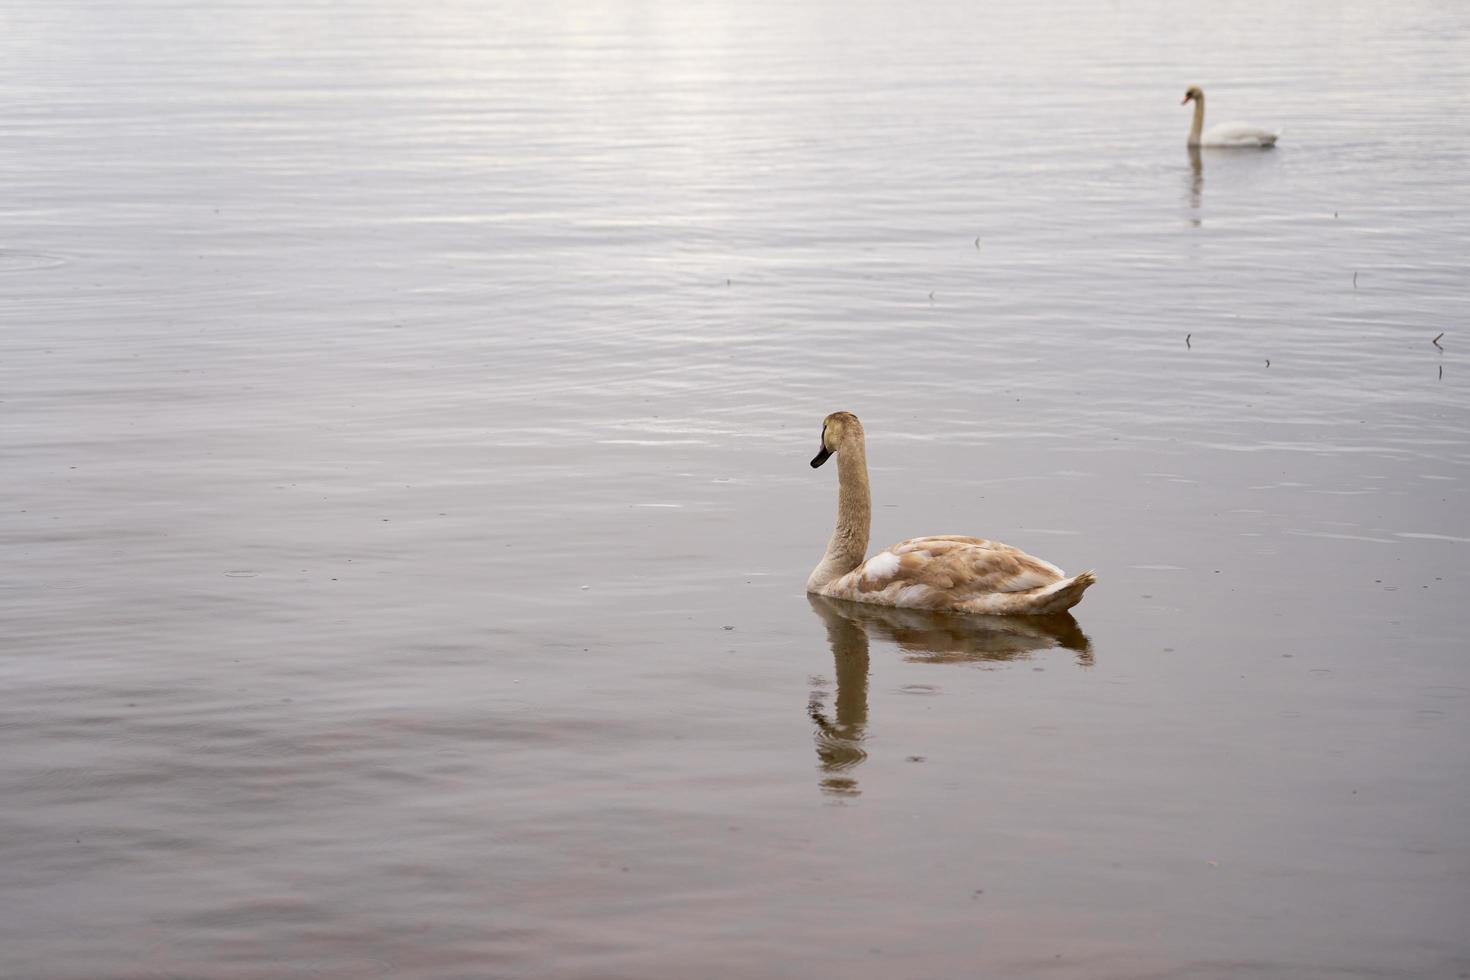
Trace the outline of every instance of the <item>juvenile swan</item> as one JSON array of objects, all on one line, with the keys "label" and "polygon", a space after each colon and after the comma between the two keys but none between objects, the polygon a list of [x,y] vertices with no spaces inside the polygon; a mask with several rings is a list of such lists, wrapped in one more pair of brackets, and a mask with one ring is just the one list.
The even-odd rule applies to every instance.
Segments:
[{"label": "juvenile swan", "polygon": [[807,582],[807,592],[877,605],[1000,615],[1056,614],[1077,604],[1096,577],[1090,570],[1068,579],[1058,567],[1005,544],[972,537],[945,535],[905,540],[865,561],[871,521],[871,501],[865,454],[864,428],[854,414],[838,411],[824,419],[821,448],[810,464],[816,469],[834,453],[838,456],[839,496],[837,523],[825,554]]},{"label": "juvenile swan", "polygon": [[1192,85],[1186,92],[1180,104],[1195,103],[1193,119],[1187,142],[1188,147],[1251,147],[1266,148],[1274,146],[1280,133],[1245,124],[1233,123],[1220,124],[1202,132],[1205,110],[1205,97],[1201,88]]}]

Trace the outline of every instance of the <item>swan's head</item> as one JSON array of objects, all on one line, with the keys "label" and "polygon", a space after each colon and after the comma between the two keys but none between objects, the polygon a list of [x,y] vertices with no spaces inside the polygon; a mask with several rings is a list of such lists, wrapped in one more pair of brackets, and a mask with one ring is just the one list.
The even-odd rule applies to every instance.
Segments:
[{"label": "swan's head", "polygon": [[1194,100],[1203,100],[1203,91],[1198,86],[1191,86],[1186,92],[1180,104],[1184,105]]},{"label": "swan's head", "polygon": [[820,467],[832,454],[841,451],[844,446],[855,440],[860,442],[863,438],[863,428],[857,417],[850,412],[840,411],[831,414],[824,420],[819,451],[809,464],[814,468]]}]

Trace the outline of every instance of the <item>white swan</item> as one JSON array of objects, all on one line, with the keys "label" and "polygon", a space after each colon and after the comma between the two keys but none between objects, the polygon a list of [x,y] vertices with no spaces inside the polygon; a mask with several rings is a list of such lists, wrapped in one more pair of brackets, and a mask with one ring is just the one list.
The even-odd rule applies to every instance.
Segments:
[{"label": "white swan", "polygon": [[871,525],[871,500],[865,454],[865,431],[855,415],[838,411],[824,419],[821,449],[810,465],[818,468],[834,453],[838,455],[839,497],[837,524],[822,560],[807,581],[808,593],[886,606],[1004,615],[1034,615],[1058,613],[1075,605],[1096,578],[1090,570],[1069,578],[1058,567],[1005,544],[978,538],[946,535],[905,540],[864,561]]},{"label": "white swan", "polygon": [[1199,87],[1193,86],[1187,90],[1180,104],[1195,103],[1193,118],[1187,145],[1191,147],[1251,147],[1266,148],[1274,146],[1279,136],[1279,132],[1266,130],[1259,127],[1237,123],[1218,124],[1202,132],[1205,110],[1205,95]]}]

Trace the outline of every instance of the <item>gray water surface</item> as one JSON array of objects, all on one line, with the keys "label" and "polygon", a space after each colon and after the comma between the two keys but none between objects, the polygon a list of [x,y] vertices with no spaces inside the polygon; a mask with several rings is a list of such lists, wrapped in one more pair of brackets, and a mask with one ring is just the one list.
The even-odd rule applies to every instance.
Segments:
[{"label": "gray water surface", "polygon": [[[0,3],[0,732],[0,976],[7,978],[949,978],[1464,977],[1470,970],[1469,362],[1470,6],[1451,0],[1168,3],[310,3]],[[993,536],[1100,580],[1068,623],[964,622],[807,600],[801,589],[831,530],[836,473],[808,468],[824,414],[843,408],[864,418],[875,494],[874,548],[920,533]],[[1285,126],[1275,151],[1185,153],[1188,84],[1208,91],[1210,119]]]}]

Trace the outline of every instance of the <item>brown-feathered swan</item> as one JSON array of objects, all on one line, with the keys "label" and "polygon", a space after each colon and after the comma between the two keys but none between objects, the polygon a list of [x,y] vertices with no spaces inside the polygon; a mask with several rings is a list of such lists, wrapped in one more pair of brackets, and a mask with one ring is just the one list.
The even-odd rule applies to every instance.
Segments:
[{"label": "brown-feathered swan", "polygon": [[1060,612],[1076,605],[1096,578],[1091,570],[1069,578],[1056,566],[1002,543],[972,537],[945,535],[908,539],[865,560],[871,521],[871,499],[866,462],[864,429],[855,414],[836,411],[824,420],[820,450],[810,465],[819,468],[833,453],[838,457],[839,493],[837,523],[823,559],[807,580],[808,593],[887,606],[1001,615],[1042,615]]}]

